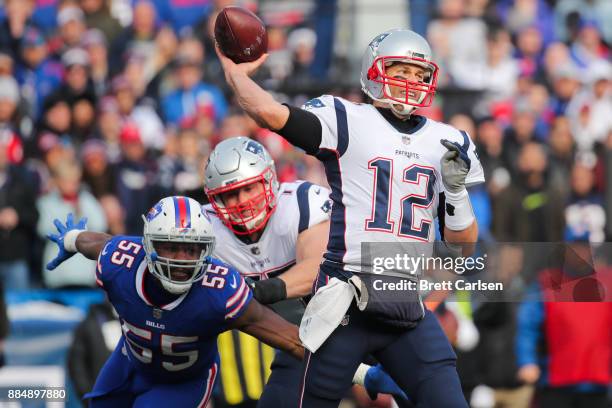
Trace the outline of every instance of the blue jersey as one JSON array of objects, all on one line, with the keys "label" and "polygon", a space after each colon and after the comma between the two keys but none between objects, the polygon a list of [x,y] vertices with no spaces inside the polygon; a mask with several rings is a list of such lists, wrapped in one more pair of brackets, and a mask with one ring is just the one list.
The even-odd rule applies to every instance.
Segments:
[{"label": "blue jersey", "polygon": [[118,347],[123,347],[128,358],[137,371],[156,382],[174,382],[187,380],[202,375],[214,364],[217,354],[217,335],[228,329],[230,323],[244,312],[252,298],[251,291],[241,276],[236,270],[217,260],[208,265],[206,274],[202,280],[194,283],[189,291],[170,303],[162,306],[156,306],[152,304],[145,290],[145,280],[150,278],[141,237],[116,236],[109,240],[100,254],[96,270],[96,281],[107,293],[120,318],[123,335]]}]

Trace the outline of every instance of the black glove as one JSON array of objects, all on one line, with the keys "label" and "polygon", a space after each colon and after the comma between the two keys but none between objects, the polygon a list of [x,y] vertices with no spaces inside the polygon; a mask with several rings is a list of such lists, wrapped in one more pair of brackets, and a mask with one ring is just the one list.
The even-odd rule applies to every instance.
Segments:
[{"label": "black glove", "polygon": [[257,301],[264,305],[278,302],[287,298],[286,283],[279,278],[273,278],[256,281],[251,278],[247,277],[244,279],[253,292],[253,295]]}]

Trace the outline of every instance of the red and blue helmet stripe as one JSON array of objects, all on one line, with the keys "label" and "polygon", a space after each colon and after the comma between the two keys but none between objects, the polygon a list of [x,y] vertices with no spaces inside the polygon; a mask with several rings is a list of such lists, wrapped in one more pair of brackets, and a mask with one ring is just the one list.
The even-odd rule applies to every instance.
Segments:
[{"label": "red and blue helmet stripe", "polygon": [[175,227],[180,229],[187,228],[191,228],[191,222],[190,207],[189,202],[187,198],[182,196],[174,196],[173,199],[175,210]]}]

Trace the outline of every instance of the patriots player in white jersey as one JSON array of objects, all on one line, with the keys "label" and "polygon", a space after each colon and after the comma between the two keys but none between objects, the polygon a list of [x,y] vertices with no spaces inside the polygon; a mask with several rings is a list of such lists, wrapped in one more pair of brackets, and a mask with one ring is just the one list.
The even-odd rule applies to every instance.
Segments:
[{"label": "patriots player in white jersey", "polygon": [[[434,219],[438,217],[444,242],[460,244],[464,256],[469,254],[477,237],[478,229],[466,187],[485,181],[473,142],[465,132],[415,114],[415,109],[431,105],[436,89],[438,67],[431,59],[431,48],[425,39],[411,30],[395,29],[380,34],[370,42],[363,56],[360,85],[372,103],[358,104],[327,95],[309,101],[302,109],[280,103],[248,77],[265,61],[265,55],[253,62],[236,64],[217,50],[228,82],[241,106],[257,123],[278,133],[295,145],[320,159],[324,163],[333,201],[329,239],[316,290],[334,279],[347,281],[357,276],[368,288],[373,278],[368,265],[362,263],[361,242],[386,243],[426,243],[435,241]],[[300,402],[303,407],[335,407],[350,384],[351,373],[365,354],[372,353],[400,386],[420,406],[466,407],[455,366],[455,355],[433,315],[424,309],[419,294],[414,291],[405,291],[405,299],[393,302],[381,302],[363,310],[352,303],[347,313],[348,324],[338,326],[315,353],[307,353]],[[400,279],[392,271],[378,276],[387,280]]]},{"label": "patriots player in white jersey", "polygon": [[[260,303],[268,305],[287,320],[299,324],[305,307],[300,298],[310,294],[327,241],[331,203],[328,189],[305,181],[278,183],[274,162],[262,144],[247,137],[235,137],[220,142],[210,154],[205,171],[205,191],[211,203],[203,207],[210,216],[217,240],[220,244],[215,247],[213,256],[233,266],[251,281],[254,296]],[[302,364],[280,350],[272,363],[272,372],[259,401],[258,407],[291,408],[297,406],[296,396],[299,391]],[[378,368],[364,365],[360,368],[367,373],[360,383],[366,386],[371,396],[379,392],[400,393],[398,387]],[[229,366],[231,359],[224,360],[222,352],[221,369],[237,370]],[[259,370],[251,370],[243,376],[259,375]],[[243,339],[239,336],[233,339],[234,347]],[[224,389],[233,385],[222,382]]]},{"label": "patriots player in white jersey", "polygon": [[59,233],[48,237],[59,246],[59,255],[46,266],[51,270],[78,252],[90,259],[97,259],[96,282],[105,290],[121,321],[123,334],[116,348],[100,372],[92,391],[86,395],[92,407],[205,407],[209,402],[218,372],[217,338],[220,333],[233,328],[243,331],[271,345],[289,351],[296,360],[302,358],[303,352],[296,327],[253,299],[251,291],[239,272],[211,256],[216,241],[210,220],[197,201],[185,197],[175,196],[162,199],[145,216],[143,237],[113,236],[102,233],[85,231],[86,219],[75,224],[70,213],[65,224],[54,220]]}]

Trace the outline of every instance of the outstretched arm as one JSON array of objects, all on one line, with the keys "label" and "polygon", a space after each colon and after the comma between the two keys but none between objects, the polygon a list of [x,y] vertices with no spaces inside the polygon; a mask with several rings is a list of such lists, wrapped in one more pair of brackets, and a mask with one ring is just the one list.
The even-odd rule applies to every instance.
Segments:
[{"label": "outstretched arm", "polygon": [[108,234],[86,231],[87,223],[87,218],[82,218],[75,225],[73,213],[69,213],[64,225],[58,218],[53,221],[58,233],[48,235],[47,238],[56,243],[58,247],[58,255],[47,264],[47,269],[51,271],[78,252],[90,259],[97,259],[97,258],[105,243],[112,237]]},{"label": "outstretched arm", "polygon": [[111,235],[104,233],[85,231],[78,235],[76,242],[76,247],[77,251],[89,259],[96,260],[102,250],[106,244],[112,237]]},{"label": "outstretched arm", "polygon": [[288,352],[298,359],[302,359],[304,355],[304,349],[299,338],[299,334],[298,327],[288,322],[268,308],[260,304],[256,299],[252,299],[249,304],[245,312],[231,324],[231,327],[242,331],[255,337],[274,348],[279,348]]}]

